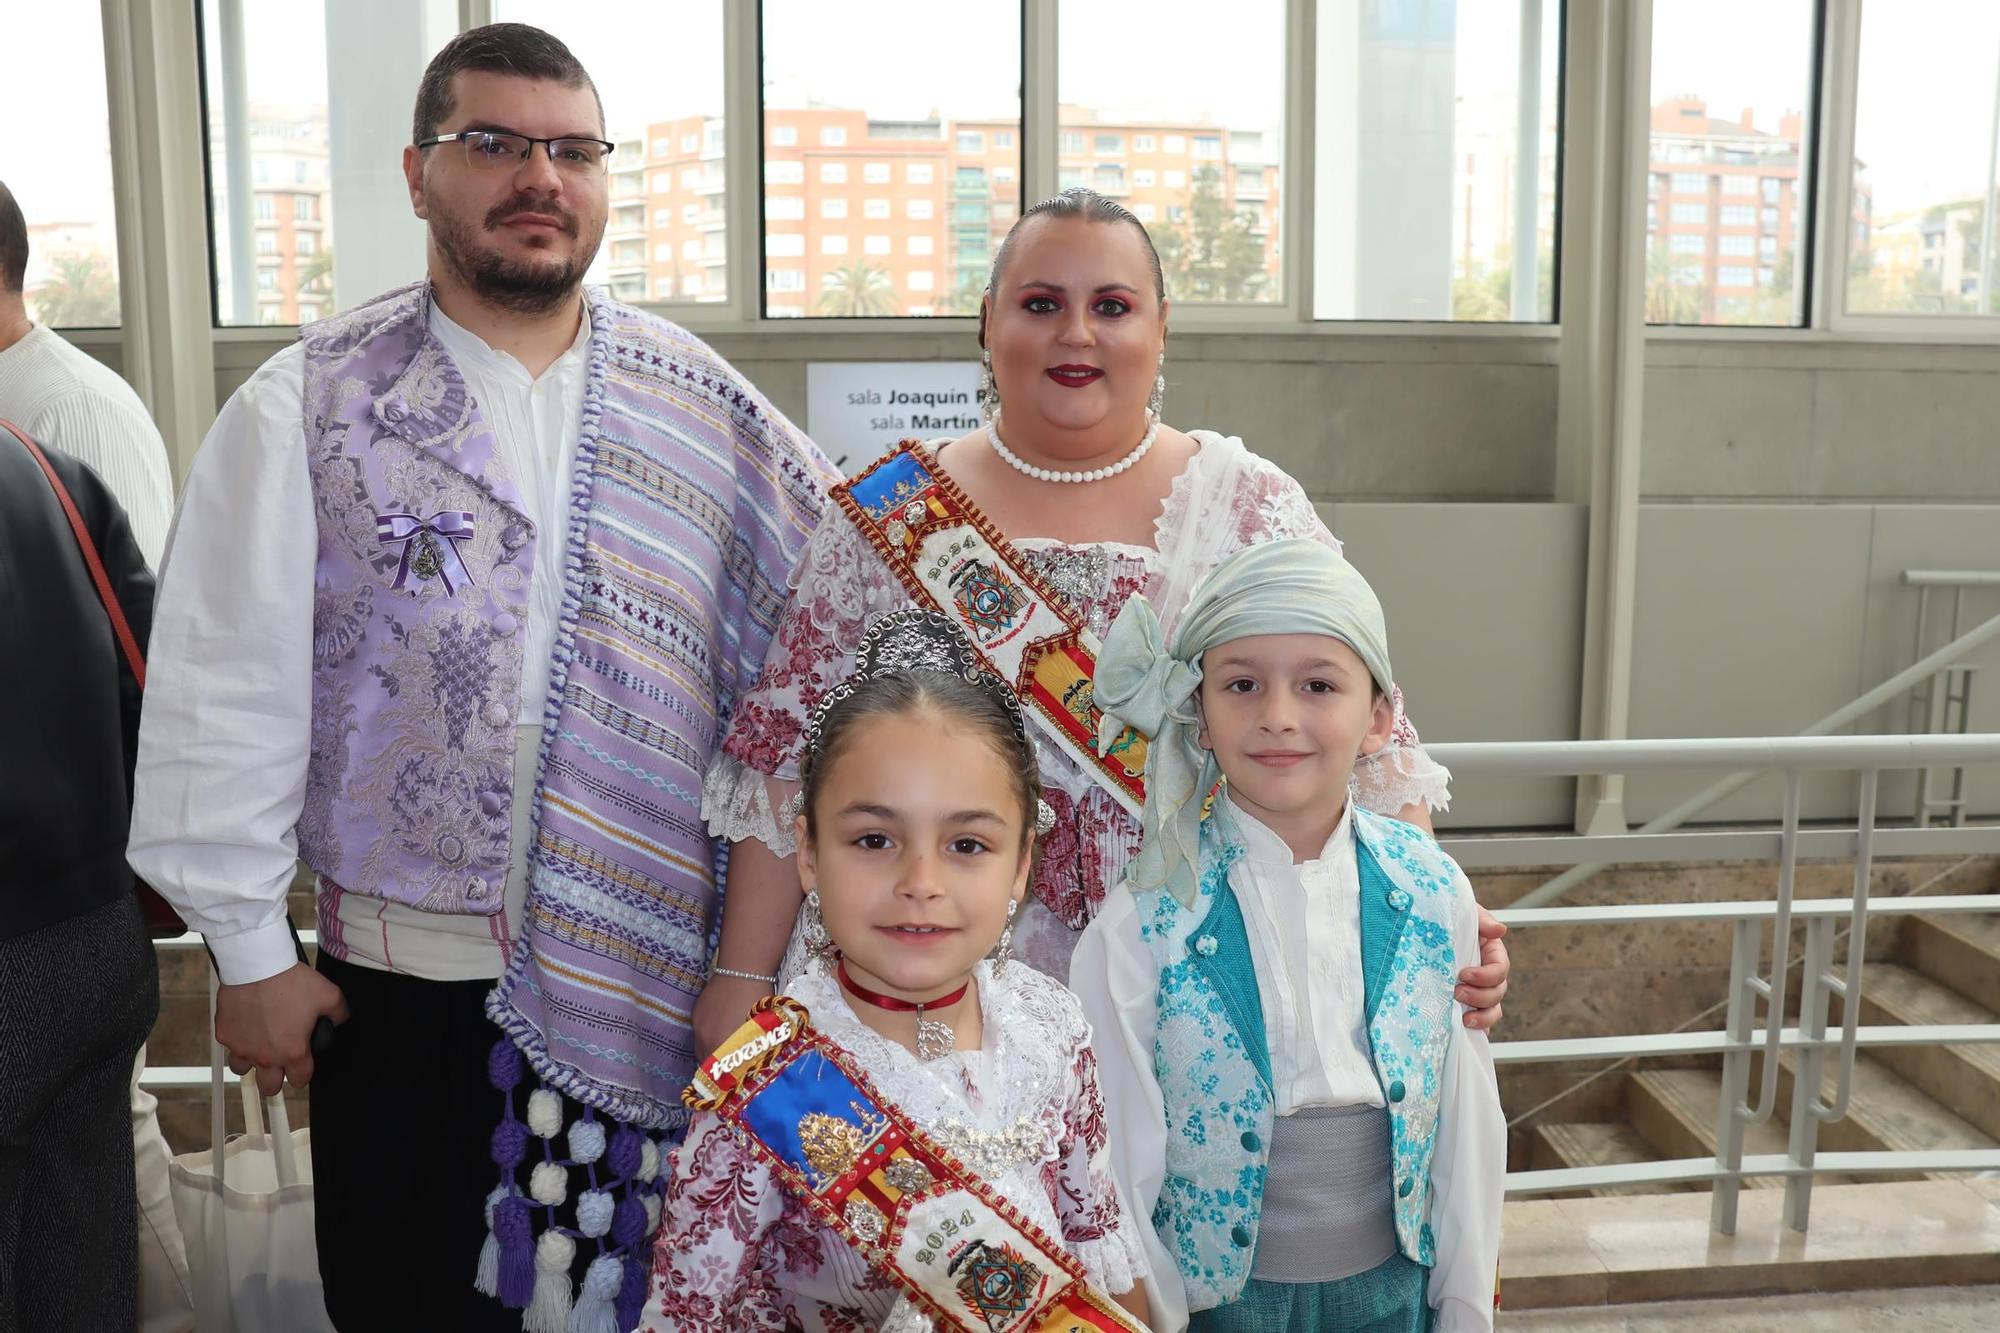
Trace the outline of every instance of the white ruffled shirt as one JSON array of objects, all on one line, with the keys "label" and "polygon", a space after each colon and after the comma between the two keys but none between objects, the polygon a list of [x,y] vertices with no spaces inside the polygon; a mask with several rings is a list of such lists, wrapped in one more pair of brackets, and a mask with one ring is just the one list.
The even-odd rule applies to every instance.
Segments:
[{"label": "white ruffled shirt", "polygon": [[[1128,1292],[1146,1276],[1137,1227],[1123,1214],[1111,1181],[1106,1119],[1089,1034],[1073,994],[1018,962],[999,969],[982,962],[976,971],[983,1026],[982,1048],[927,1062],[861,1023],[835,981],[817,970],[797,977],[784,990],[808,1008],[815,1028],[851,1054],[881,1095],[935,1137],[1077,1259],[1092,1287],[1108,1296]],[[670,1159],[664,1218],[656,1243],[644,1329],[680,1333],[735,1333],[796,1327],[815,1333],[857,1329],[930,1330],[934,1324],[783,1188],[737,1129],[710,1113],[700,1112]]]},{"label": "white ruffled shirt", "polygon": [[[1350,805],[1318,858],[1295,864],[1285,840],[1224,796],[1220,796],[1245,848],[1229,874],[1246,922],[1266,1026],[1277,1115],[1289,1115],[1306,1106],[1385,1106],[1367,1035],[1359,920],[1359,884]],[[1173,1258],[1149,1223],[1165,1177],[1165,1101],[1153,1069],[1159,979],[1151,948],[1139,932],[1147,900],[1121,886],[1084,932],[1071,962],[1070,982],[1091,1024],[1106,1100],[1119,1124],[1111,1158],[1119,1192],[1145,1243],[1154,1328],[1171,1331],[1187,1325],[1187,1298]],[[1428,1286],[1436,1333],[1490,1331],[1506,1157],[1506,1126],[1486,1036],[1455,1023],[1441,1092],[1438,1136],[1431,1172],[1437,1258]],[[1460,904],[1453,937],[1460,957],[1478,957],[1476,910],[1469,897]]]}]

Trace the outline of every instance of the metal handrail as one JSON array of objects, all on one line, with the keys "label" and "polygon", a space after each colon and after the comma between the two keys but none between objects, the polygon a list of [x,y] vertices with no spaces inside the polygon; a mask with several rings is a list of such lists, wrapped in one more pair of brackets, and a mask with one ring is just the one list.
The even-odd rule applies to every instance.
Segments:
[{"label": "metal handrail", "polygon": [[[1801,731],[1791,742],[1822,738],[1870,713],[1975,650],[2000,637],[1999,613]],[[1430,754],[1459,774],[1526,773],[1573,775],[1635,771],[1630,767],[1564,769],[1558,766],[1520,769],[1509,766],[1505,754],[1528,747],[1482,744],[1426,746]],[[1757,779],[1758,772],[1739,772],[1715,782],[1642,826],[1639,834],[1667,832]],[[1521,904],[1534,907],[1556,900],[1571,888],[1601,871],[1607,863],[1578,864],[1524,896]],[[1540,745],[1669,746],[1710,746],[1718,743],[1706,741],[1584,741],[1536,743]],[[1708,762],[1709,767],[1755,768],[1763,762],[1752,756],[1739,763],[1727,758],[1719,748]],[[1880,767],[1946,766],[1953,762],[1948,756],[1923,765],[1885,762]],[[1680,765],[1648,763],[1647,767],[1704,766],[1693,761]],[[1969,737],[1907,737],[1911,740],[1974,739]],[[1850,764],[1827,764],[1831,767],[1862,767],[1870,761],[1859,760]],[[1751,744],[1781,745],[1779,739]]]},{"label": "metal handrail", "polygon": [[[1879,850],[2000,851],[2000,827],[1876,831],[1880,771],[1936,764],[2000,764],[2000,734],[1541,743],[1515,746],[1435,746],[1431,753],[1462,772],[1557,775],[1725,766],[1783,773],[1786,784],[1783,817],[1777,832],[1585,835],[1550,838],[1445,838],[1445,847],[1477,864],[1497,865],[1501,851],[1521,852],[1515,865],[1601,862],[1609,845],[1655,862],[1692,850],[1697,859],[1750,855],[1779,861],[1779,883],[1771,902],[1535,907],[1532,894],[1498,914],[1511,928],[1644,921],[1726,920],[1734,924],[1726,1024],[1721,1032],[1659,1034],[1524,1044],[1494,1042],[1496,1063],[1703,1053],[1724,1058],[1712,1160],[1640,1164],[1509,1175],[1509,1191],[1517,1194],[1685,1179],[1713,1180],[1712,1228],[1723,1235],[1735,1232],[1740,1191],[1747,1175],[1785,1177],[1787,1222],[1800,1231],[1808,1225],[1812,1182],[1817,1172],[1948,1169],[1918,1164],[1911,1154],[1877,1154],[1868,1160],[1895,1164],[1853,1168],[1851,1154],[1817,1154],[1818,1126],[1844,1118],[1852,1106],[1855,1053],[1863,1046],[2000,1041],[2000,1024],[1867,1029],[1859,1022],[1866,967],[1866,928],[1871,915],[2000,912],[2000,894],[1870,902],[1872,869]],[[1858,768],[1862,782],[1857,817],[1852,830],[1800,830],[1801,773]],[[1776,1110],[1779,1056],[1789,1050],[1797,1055],[1787,1155],[1745,1159],[1745,1129]],[[1798,858],[1816,852],[1855,857],[1853,886],[1846,898],[1798,900],[1793,896]],[[1795,919],[1806,922],[1805,966],[1797,1026],[1786,1026],[1784,1011],[1791,927]],[[1955,1169],[2000,1169],[2000,1149],[1954,1156]],[[1844,921],[1848,934],[1845,970],[1833,970],[1834,929]],[[1844,1001],[1840,1029],[1827,1033],[1828,1000],[1837,993]],[[1766,922],[1772,927],[1772,971],[1758,973]],[[1754,1099],[1749,1086],[1751,1059],[1760,1053],[1764,1061]],[[1824,1095],[1827,1056],[1836,1060],[1833,1092]],[[1760,999],[1767,1010],[1761,1027],[1754,1022]]]}]

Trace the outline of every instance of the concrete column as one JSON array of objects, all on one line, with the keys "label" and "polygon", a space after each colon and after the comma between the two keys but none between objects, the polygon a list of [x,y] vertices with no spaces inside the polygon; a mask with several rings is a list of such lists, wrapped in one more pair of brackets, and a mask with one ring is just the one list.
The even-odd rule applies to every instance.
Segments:
[{"label": "concrete column", "polygon": [[400,163],[400,147],[409,143],[416,90],[431,55],[456,29],[461,15],[455,0],[344,0],[325,6],[330,162],[330,232],[335,252],[333,309],[344,308],[422,276],[426,227],[412,212]]},{"label": "concrete column", "polygon": [[[1579,738],[1618,739],[1628,736],[1638,524],[1639,459],[1645,342],[1644,308],[1645,180],[1649,138],[1651,0],[1574,0],[1569,11],[1564,127],[1565,172],[1556,500],[1590,506]],[[1617,775],[1578,780],[1576,828],[1589,833],[1624,831],[1624,779]]]},{"label": "concrete column", "polygon": [[1314,216],[1315,317],[1342,319],[1449,319],[1451,299],[1451,200],[1455,90],[1456,0],[1438,0],[1422,5],[1365,5],[1359,0],[1321,0],[1316,17],[1315,179],[1320,202]]},{"label": "concrete column", "polygon": [[198,55],[193,5],[150,4],[144,0],[101,0],[124,332],[124,373],[148,407],[165,440],[177,485],[185,475],[215,412],[211,314]]}]

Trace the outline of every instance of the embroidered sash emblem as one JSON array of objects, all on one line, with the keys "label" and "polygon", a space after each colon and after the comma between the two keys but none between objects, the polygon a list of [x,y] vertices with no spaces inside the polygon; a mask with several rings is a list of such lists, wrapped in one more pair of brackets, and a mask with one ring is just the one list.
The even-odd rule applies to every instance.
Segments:
[{"label": "embroidered sash emblem", "polygon": [[906,443],[830,494],[843,513],[870,542],[916,605],[947,614],[966,631],[985,665],[1012,684],[1035,725],[1136,817],[1143,805],[1146,741],[1128,727],[1100,753],[1097,741],[1103,715],[1094,702],[1092,684],[1100,643],[1073,607],[1020,559],[1019,552],[950,478],[932,467],[918,445]]},{"label": "embroidered sash emblem", "polygon": [[741,1131],[784,1189],[944,1328],[986,1333],[1143,1332],[1113,1301],[1090,1289],[1080,1265],[1069,1251],[878,1093],[847,1052],[811,1029],[806,1008],[787,996],[762,1000],[750,1020],[705,1062],[684,1097],[689,1106],[714,1112]]}]

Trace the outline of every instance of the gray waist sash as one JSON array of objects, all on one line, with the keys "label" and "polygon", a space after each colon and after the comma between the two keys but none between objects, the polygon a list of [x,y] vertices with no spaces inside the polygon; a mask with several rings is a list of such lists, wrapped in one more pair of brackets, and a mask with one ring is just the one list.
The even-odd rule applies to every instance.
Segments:
[{"label": "gray waist sash", "polygon": [[1396,1249],[1389,1113],[1380,1107],[1309,1107],[1275,1118],[1252,1275],[1257,1279],[1283,1283],[1329,1282],[1365,1272],[1385,1261]]}]

